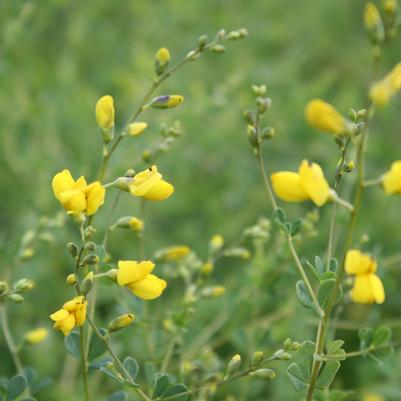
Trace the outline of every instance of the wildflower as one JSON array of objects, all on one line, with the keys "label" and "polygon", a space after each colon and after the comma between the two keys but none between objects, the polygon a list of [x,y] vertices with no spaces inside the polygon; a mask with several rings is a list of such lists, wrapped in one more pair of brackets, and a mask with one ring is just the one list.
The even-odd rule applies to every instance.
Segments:
[{"label": "wildflower", "polygon": [[155,98],[150,102],[150,106],[153,108],[158,108],[162,109],[173,108],[179,105],[184,101],[184,97],[180,95],[163,95]]},{"label": "wildflower", "polygon": [[132,195],[137,196],[143,197],[147,200],[159,201],[164,200],[170,197],[174,191],[174,187],[169,183],[163,180],[161,175],[158,171],[157,166],[154,165],[149,168],[135,175],[129,184],[129,189]]},{"label": "wildflower", "polygon": [[380,304],[384,302],[385,298],[385,294],[382,282],[380,278],[375,273],[377,269],[377,263],[375,259],[369,255],[361,253],[358,249],[352,249],[347,252],[345,263],[345,271],[351,275],[355,275],[354,285],[351,291],[351,299],[357,303],[367,304],[376,303]]},{"label": "wildflower", "polygon": [[135,319],[135,315],[132,313],[127,313],[120,316],[119,316],[112,321],[111,321],[107,330],[111,333],[122,329],[132,324],[133,323]]},{"label": "wildflower", "polygon": [[149,125],[145,122],[133,122],[135,123],[131,123],[128,128],[128,134],[132,136],[138,136],[142,134],[148,126]]},{"label": "wildflower", "polygon": [[154,275],[150,274],[155,266],[153,262],[149,261],[144,261],[140,262],[134,261],[119,261],[118,264],[117,283],[121,286],[125,286],[136,296],[144,300],[151,300],[160,296],[168,284],[165,281],[159,278]]},{"label": "wildflower", "polygon": [[170,53],[168,49],[166,48],[160,48],[157,52],[155,56],[155,66],[156,74],[161,76],[167,67],[170,59]]},{"label": "wildflower", "polygon": [[156,259],[160,261],[170,262],[173,261],[177,261],[182,259],[188,255],[191,251],[191,250],[188,246],[182,245],[177,245],[179,246],[174,246],[160,250],[156,253]]},{"label": "wildflower", "polygon": [[53,326],[56,329],[62,331],[65,336],[69,334],[75,326],[83,326],[85,322],[86,316],[87,301],[84,296],[77,296],[63,305],[61,309],[50,315],[50,318],[55,322]]},{"label": "wildflower", "polygon": [[400,61],[383,79],[373,83],[369,91],[369,96],[372,101],[378,106],[382,107],[386,106],[392,97],[398,93],[401,89],[401,63]]},{"label": "wildflower", "polygon": [[390,169],[387,173],[385,173],[383,181],[383,188],[386,194],[401,194],[401,160],[400,160],[393,162]]},{"label": "wildflower", "polygon": [[38,329],[31,330],[26,333],[24,339],[27,344],[33,345],[38,344],[42,342],[46,339],[48,335],[48,331],[44,328],[36,328]]},{"label": "wildflower", "polygon": [[315,163],[311,163],[306,160],[303,160],[299,168],[298,173],[285,171],[274,173],[271,176],[272,185],[277,196],[286,201],[293,202],[297,202],[311,199],[317,206],[321,206],[329,199],[330,189],[320,166]]},{"label": "wildflower", "polygon": [[308,102],[305,109],[305,113],[307,122],[313,127],[326,132],[334,134],[348,134],[347,120],[330,104],[320,99],[313,99]]},{"label": "wildflower", "polygon": [[57,198],[68,214],[78,215],[84,213],[89,216],[95,214],[99,207],[104,203],[105,189],[98,180],[88,185],[87,184],[85,179],[82,175],[78,180],[74,180],[69,170],[65,169],[63,171],[55,175],[52,181],[52,186],[55,197]]},{"label": "wildflower", "polygon": [[114,126],[115,111],[114,108],[114,102],[112,97],[106,94],[97,101],[95,110],[96,120],[99,127],[104,130],[108,130]]}]

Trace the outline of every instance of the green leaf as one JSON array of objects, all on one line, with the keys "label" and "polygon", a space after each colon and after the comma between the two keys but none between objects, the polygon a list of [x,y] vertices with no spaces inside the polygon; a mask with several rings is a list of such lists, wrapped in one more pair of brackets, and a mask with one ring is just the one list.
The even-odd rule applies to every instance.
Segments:
[{"label": "green leaf", "polygon": [[76,358],[80,359],[80,336],[78,332],[72,331],[69,335],[64,338],[64,345],[68,353]]},{"label": "green leaf", "polygon": [[359,330],[358,334],[360,341],[360,349],[363,350],[367,349],[369,347],[372,340],[373,334],[373,330],[370,328],[363,328]]},{"label": "green leaf", "polygon": [[303,305],[308,308],[312,308],[313,302],[310,296],[305,283],[303,280],[299,280],[296,284],[296,293],[297,297],[302,304]]},{"label": "green leaf", "polygon": [[8,385],[8,379],[5,377],[0,377],[0,389],[4,389],[2,390],[7,391]]},{"label": "green leaf", "polygon": [[311,374],[313,361],[313,357],[315,350],[315,344],[310,341],[305,341],[295,354],[294,360],[298,365],[306,382],[309,383],[310,378]]},{"label": "green leaf", "polygon": [[107,367],[105,366],[103,366],[98,369],[110,377],[114,380],[122,384],[124,381],[122,377],[117,376],[115,372],[111,370]]},{"label": "green leaf", "polygon": [[320,274],[323,274],[325,270],[324,265],[320,257],[319,256],[315,256],[315,266],[317,270]]},{"label": "green leaf", "polygon": [[305,267],[306,267],[308,272],[312,275],[314,280],[316,283],[320,283],[320,275],[313,264],[312,264],[308,261],[306,261],[306,263]]},{"label": "green leaf", "polygon": [[[104,342],[94,333],[93,333],[91,337],[91,341],[90,342],[88,358],[89,360],[90,361],[98,357],[103,354],[107,351],[107,349]],[[107,334],[107,330],[103,328],[98,329],[104,338]]]},{"label": "green leaf", "polygon": [[340,367],[340,362],[331,360],[333,361],[330,361],[326,362],[323,368],[318,377],[318,379],[316,385],[317,388],[325,388],[330,386],[337,372]]},{"label": "green leaf", "polygon": [[337,259],[333,258],[332,257],[329,261],[329,270],[332,272],[337,273],[338,267],[338,263]]},{"label": "green leaf", "polygon": [[22,394],[27,387],[27,381],[25,377],[21,375],[16,375],[11,378],[8,383],[7,396],[7,401],[11,401],[15,400],[18,396]]},{"label": "green leaf", "polygon": [[343,350],[342,348],[344,341],[342,340],[335,340],[331,342],[328,347],[327,352],[330,355],[335,355],[337,356],[339,361],[342,360],[346,360],[344,348]]},{"label": "green leaf", "polygon": [[167,389],[170,383],[170,380],[168,375],[160,372],[161,373],[157,373],[154,377],[153,394],[152,399],[158,398],[158,397],[162,396]]},{"label": "green leaf", "polygon": [[114,393],[106,400],[109,401],[127,401],[128,399],[128,394],[124,391],[119,391]]},{"label": "green leaf", "polygon": [[285,212],[282,208],[278,208],[274,210],[273,214],[273,218],[279,222],[283,224],[287,221]]},{"label": "green leaf", "polygon": [[292,384],[296,391],[300,391],[308,387],[308,382],[303,376],[301,371],[299,367],[296,363],[292,363],[287,370],[287,374]]},{"label": "green leaf", "polygon": [[290,234],[291,233],[292,227],[291,223],[287,222],[283,225],[285,231],[286,231],[287,234]]},{"label": "green leaf", "polygon": [[328,279],[332,279],[337,277],[336,273],[335,273],[331,271],[327,271],[320,275],[320,281],[323,281]]},{"label": "green leaf", "polygon": [[377,347],[385,344],[389,342],[391,338],[392,333],[390,328],[386,327],[379,327],[381,328],[376,329],[373,335],[372,342],[371,340],[370,346]]},{"label": "green leaf", "polygon": [[380,348],[372,350],[370,353],[372,355],[379,360],[387,357],[393,354],[393,347],[389,346],[381,346]]},{"label": "green leaf", "polygon": [[135,382],[135,380],[139,370],[139,367],[137,361],[133,358],[129,356],[125,358],[123,364],[133,382]]},{"label": "green leaf", "polygon": [[300,231],[302,227],[302,221],[301,219],[297,219],[293,224],[291,230],[291,237],[295,237]]},{"label": "green leaf", "polygon": [[[177,395],[179,394],[188,392],[188,388],[183,384],[175,384],[166,391],[163,395],[164,398]],[[176,398],[175,397],[175,401],[185,401],[189,399],[189,394],[185,394]]]},{"label": "green leaf", "polygon": [[[332,278],[322,281],[318,292],[318,301],[324,311],[328,307],[331,296],[336,286],[336,280],[333,278]],[[341,301],[343,294],[342,287],[340,286],[339,285],[334,302],[334,305]]]}]

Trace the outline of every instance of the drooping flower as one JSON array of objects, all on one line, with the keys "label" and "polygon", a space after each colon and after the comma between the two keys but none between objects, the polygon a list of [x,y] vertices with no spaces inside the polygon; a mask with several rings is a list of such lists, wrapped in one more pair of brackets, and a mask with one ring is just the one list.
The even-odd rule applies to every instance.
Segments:
[{"label": "drooping flower", "polygon": [[390,170],[384,174],[383,183],[383,188],[386,194],[400,194],[401,196],[401,160],[392,163]]},{"label": "drooping flower", "polygon": [[347,133],[347,120],[330,104],[320,99],[311,99],[307,104],[305,110],[305,114],[307,122],[313,127],[325,132],[342,135]]},{"label": "drooping flower", "polygon": [[52,181],[52,186],[54,194],[64,208],[70,214],[77,215],[81,213],[85,213],[89,216],[95,214],[99,207],[104,203],[105,189],[98,180],[88,185],[87,184],[85,179],[82,175],[78,180],[74,180],[69,170],[65,169],[63,171],[55,175]]},{"label": "drooping flower", "polygon": [[60,309],[49,316],[55,322],[53,326],[56,329],[62,331],[65,336],[66,336],[72,331],[75,326],[83,326],[85,322],[86,316],[87,301],[84,296],[78,296],[67,302]]},{"label": "drooping flower", "polygon": [[298,173],[294,172],[284,171],[271,174],[271,179],[274,192],[283,200],[291,202],[297,202],[310,199],[318,206],[322,206],[329,199],[330,193],[330,189],[326,179],[320,166],[315,163],[311,163],[306,160],[303,160],[299,168]]},{"label": "drooping flower", "polygon": [[97,101],[95,111],[96,119],[98,126],[104,130],[110,129],[114,124],[115,113],[114,106],[114,101],[112,97],[108,95],[103,96]]},{"label": "drooping flower", "polygon": [[164,200],[168,198],[172,195],[174,191],[174,187],[169,183],[163,180],[161,175],[158,171],[157,166],[154,165],[149,168],[135,175],[129,183],[129,189],[132,195],[142,197],[148,200],[159,201]]},{"label": "drooping flower", "polygon": [[364,304],[378,303],[379,304],[383,303],[385,299],[385,291],[381,279],[375,273],[377,269],[377,264],[375,259],[369,255],[361,253],[358,249],[352,249],[347,252],[345,263],[346,274],[355,275],[354,283],[351,292],[351,298],[354,302]]},{"label": "drooping flower", "polygon": [[151,273],[155,266],[153,262],[149,261],[119,261],[118,266],[117,281],[118,285],[127,287],[134,295],[144,300],[151,300],[159,297],[167,286],[166,281],[159,278]]},{"label": "drooping flower", "polygon": [[38,344],[42,342],[47,338],[48,334],[48,330],[42,327],[40,328],[34,329],[29,331],[25,334],[24,339],[27,344],[34,345]]}]

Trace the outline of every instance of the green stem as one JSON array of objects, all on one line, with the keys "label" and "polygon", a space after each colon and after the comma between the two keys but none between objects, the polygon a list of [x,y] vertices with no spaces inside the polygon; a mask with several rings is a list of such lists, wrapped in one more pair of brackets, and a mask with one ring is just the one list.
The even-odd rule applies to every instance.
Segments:
[{"label": "green stem", "polygon": [[90,401],[89,385],[88,380],[88,370],[86,353],[85,344],[85,339],[83,327],[79,327],[80,335],[80,347],[81,361],[81,365],[83,381],[84,388],[85,398],[86,401]]},{"label": "green stem", "polygon": [[161,372],[166,372],[168,367],[177,341],[176,337],[173,336],[170,341],[168,345],[167,350],[163,359],[162,365],[161,366]]}]

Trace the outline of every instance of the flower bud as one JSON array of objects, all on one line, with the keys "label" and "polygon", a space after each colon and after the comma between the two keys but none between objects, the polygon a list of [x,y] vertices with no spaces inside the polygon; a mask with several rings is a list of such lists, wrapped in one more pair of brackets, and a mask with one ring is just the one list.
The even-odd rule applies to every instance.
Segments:
[{"label": "flower bud", "polygon": [[381,19],[380,14],[376,6],[372,2],[368,2],[365,6],[364,13],[363,18],[364,16],[364,22],[365,28],[369,36],[369,38],[374,45],[383,41],[385,35],[383,23]]},{"label": "flower bud", "polygon": [[78,255],[79,251],[78,247],[75,243],[71,242],[70,241],[67,245],[67,248],[72,257],[74,258]]},{"label": "flower bud", "polygon": [[226,39],[229,40],[237,40],[241,38],[241,35],[239,31],[232,31],[228,33]]},{"label": "flower bud", "polygon": [[266,85],[252,85],[252,90],[254,94],[254,95],[259,96],[263,96],[265,95],[267,90]]},{"label": "flower bud", "polygon": [[85,256],[80,265],[80,266],[95,265],[99,263],[99,259],[98,255],[94,254],[90,254],[86,256]]},{"label": "flower bud", "polygon": [[214,286],[212,287],[207,287],[202,290],[202,295],[204,298],[211,299],[218,298],[225,294],[226,290],[227,289],[223,286]]},{"label": "flower bud", "polygon": [[34,282],[31,280],[29,280],[24,278],[20,280],[15,284],[15,290],[19,291],[24,292],[30,291],[34,286]]},{"label": "flower bud", "polygon": [[114,122],[115,114],[114,105],[114,101],[112,97],[108,95],[101,97],[98,101],[96,105],[95,112],[97,124],[101,128],[104,142],[106,144],[112,140],[114,136]]},{"label": "flower bud", "polygon": [[191,61],[195,61],[200,57],[200,53],[199,51],[191,50],[193,51],[188,52],[186,56],[187,60]]},{"label": "flower bud", "polygon": [[251,359],[251,367],[253,368],[259,366],[262,362],[264,357],[264,353],[261,351],[257,351],[253,353]]},{"label": "flower bud", "polygon": [[227,50],[226,49],[225,46],[224,46],[220,44],[217,44],[211,47],[211,51],[218,54],[223,53]]},{"label": "flower bud", "polygon": [[211,262],[207,262],[203,264],[200,269],[201,274],[206,275],[208,275],[213,271],[214,267],[213,263]]},{"label": "flower bud", "polygon": [[235,373],[239,370],[241,363],[241,356],[238,354],[237,354],[233,356],[229,363],[227,368],[226,377],[228,377]]},{"label": "flower bud", "polygon": [[90,240],[93,236],[95,234],[96,230],[93,226],[89,226],[85,229],[84,233],[84,237],[86,240]]},{"label": "flower bud", "polygon": [[256,125],[255,124],[255,120],[253,112],[250,110],[246,110],[243,112],[243,116],[246,122],[252,126]]},{"label": "flower bud", "polygon": [[110,333],[115,332],[124,328],[130,325],[134,322],[136,316],[132,313],[128,313],[120,316],[111,321],[108,327],[109,334]]},{"label": "flower bud", "polygon": [[149,105],[153,108],[164,109],[173,108],[179,105],[184,101],[184,97],[180,95],[162,95],[164,96],[160,96],[153,98]]},{"label": "flower bud", "polygon": [[69,285],[75,285],[77,283],[77,279],[75,274],[71,273],[73,274],[69,274],[66,278],[66,283]]},{"label": "flower bud", "polygon": [[85,251],[91,252],[95,251],[97,247],[95,243],[93,242],[87,242],[84,247]]},{"label": "flower bud", "polygon": [[241,39],[247,37],[249,34],[247,29],[245,28],[242,28],[238,29],[238,31],[240,35],[240,37]]},{"label": "flower bud", "polygon": [[250,143],[253,147],[257,147],[259,145],[259,141],[258,141],[256,128],[252,125],[249,124],[247,127],[247,133],[248,139]]},{"label": "flower bud", "polygon": [[266,127],[262,130],[261,134],[261,138],[264,140],[268,140],[272,139],[275,135],[275,129],[271,127]]},{"label": "flower bud", "polygon": [[178,245],[180,246],[174,246],[167,248],[159,250],[155,255],[155,259],[158,261],[168,262],[181,260],[182,259],[188,255],[191,251],[191,250],[188,246],[182,245]]},{"label": "flower bud", "polygon": [[264,114],[271,106],[271,99],[262,97],[257,97],[256,102],[257,107],[260,114]]},{"label": "flower bud", "polygon": [[144,152],[143,150],[142,156],[142,160],[146,163],[150,163],[152,159],[152,154],[149,150],[145,150]]},{"label": "flower bud", "polygon": [[220,250],[224,245],[224,239],[222,235],[217,234],[213,236],[210,241],[210,247],[213,253],[214,252]]},{"label": "flower bud", "polygon": [[94,274],[93,272],[89,272],[85,277],[81,285],[81,291],[83,295],[87,295],[89,293],[92,288],[94,279]]},{"label": "flower bud", "polygon": [[163,74],[167,67],[170,59],[170,53],[168,49],[166,48],[160,48],[157,52],[155,56],[155,70],[157,75],[159,76]]},{"label": "flower bud", "polygon": [[8,290],[8,284],[5,282],[0,282],[0,296],[4,295]]},{"label": "flower bud", "polygon": [[144,224],[143,220],[139,219],[140,218],[130,216],[126,216],[119,219],[116,224],[118,228],[130,229],[136,232],[140,232],[143,231],[144,225]]},{"label": "flower bud", "polygon": [[38,328],[27,332],[24,337],[24,341],[28,344],[30,345],[34,345],[38,344],[42,342],[46,339],[48,335],[48,331],[44,328]]},{"label": "flower bud", "polygon": [[31,258],[35,253],[34,249],[31,247],[26,247],[20,252],[19,257],[20,260],[27,260]]},{"label": "flower bud", "polygon": [[353,160],[352,160],[348,162],[343,166],[343,171],[347,173],[348,173],[352,172],[355,167],[355,164]]},{"label": "flower bud", "polygon": [[145,122],[133,122],[135,123],[131,123],[128,127],[128,134],[131,136],[140,136],[145,130],[148,126],[149,125]]},{"label": "flower bud", "polygon": [[15,293],[8,295],[7,297],[12,301],[16,303],[22,303],[24,301],[24,297],[19,294]]},{"label": "flower bud", "polygon": [[249,375],[257,377],[264,379],[267,379],[272,380],[276,378],[276,374],[273,370],[266,368],[262,368],[264,369],[259,369],[253,372],[250,372]]},{"label": "flower bud", "polygon": [[291,338],[287,337],[283,344],[284,350],[290,350],[292,345],[292,341]]},{"label": "flower bud", "polygon": [[383,0],[383,8],[386,13],[390,16],[393,16],[395,13],[397,9],[397,0]]},{"label": "flower bud", "polygon": [[199,37],[198,42],[198,46],[199,50],[203,50],[207,44],[209,40],[208,36],[207,35],[203,35]]}]

